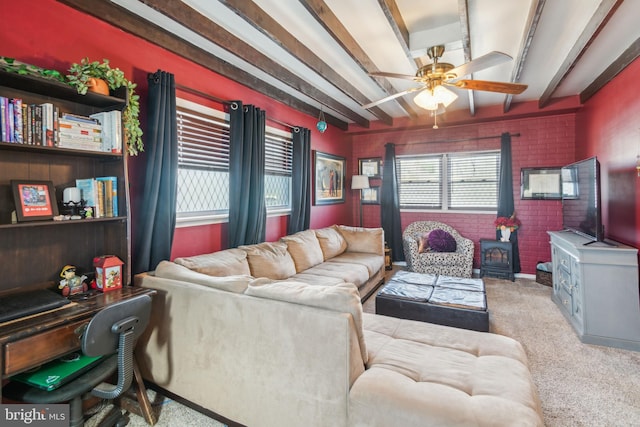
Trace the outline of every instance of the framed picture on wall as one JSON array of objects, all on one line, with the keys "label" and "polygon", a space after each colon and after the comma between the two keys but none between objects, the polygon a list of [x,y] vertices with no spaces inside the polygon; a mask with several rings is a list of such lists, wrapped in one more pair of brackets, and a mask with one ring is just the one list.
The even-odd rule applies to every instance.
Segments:
[{"label": "framed picture on wall", "polygon": [[561,199],[562,195],[562,189],[561,168],[521,168],[521,199],[548,200]]},{"label": "framed picture on wall", "polygon": [[377,158],[367,158],[359,159],[359,174],[364,175],[370,178],[380,178],[381,174],[381,158],[379,157]]},{"label": "framed picture on wall", "polygon": [[361,203],[364,204],[374,204],[372,205],[380,204],[380,195],[379,186],[371,186],[370,188],[362,189],[361,192]]},{"label": "framed picture on wall", "polygon": [[314,205],[320,205],[341,203],[345,203],[345,188],[346,160],[345,158],[317,151],[314,151]]},{"label": "framed picture on wall", "polygon": [[58,214],[57,204],[55,198],[55,193],[52,181],[42,181],[12,180],[11,182],[16,210],[16,217],[19,222],[51,219]]}]

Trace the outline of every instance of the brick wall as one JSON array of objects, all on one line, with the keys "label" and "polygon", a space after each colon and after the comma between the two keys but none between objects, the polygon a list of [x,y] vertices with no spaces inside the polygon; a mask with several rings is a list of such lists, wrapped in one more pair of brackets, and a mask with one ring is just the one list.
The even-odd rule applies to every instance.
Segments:
[{"label": "brick wall", "polygon": [[[534,274],[537,261],[550,261],[550,251],[547,231],[562,229],[561,202],[556,200],[520,200],[520,169],[526,167],[552,167],[565,165],[574,161],[575,145],[575,113],[568,113],[548,116],[497,121],[448,127],[442,126],[436,130],[427,125],[421,128],[390,131],[361,132],[351,135],[352,147],[351,171],[358,172],[358,158],[384,157],[384,145],[390,142],[396,144],[396,155],[500,149],[500,138],[476,139],[499,135],[504,132],[521,135],[512,138],[512,150],[515,210],[523,225],[518,231],[522,273]],[[496,238],[493,223],[496,213],[454,213],[421,211],[417,212],[401,212],[402,228],[414,221],[423,220],[441,221],[454,227],[463,235],[473,240],[476,245],[474,268],[479,268],[479,238]],[[364,226],[380,226],[380,205],[364,205]],[[354,209],[354,223],[358,222],[358,210]],[[371,180],[371,185],[381,185],[381,180]],[[449,141],[469,139],[457,142]]]}]

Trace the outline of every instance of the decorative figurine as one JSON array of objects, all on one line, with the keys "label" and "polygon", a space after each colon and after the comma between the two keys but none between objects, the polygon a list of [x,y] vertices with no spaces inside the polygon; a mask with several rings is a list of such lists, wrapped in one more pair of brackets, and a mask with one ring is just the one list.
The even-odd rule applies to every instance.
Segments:
[{"label": "decorative figurine", "polygon": [[59,286],[58,286],[61,291],[63,296],[68,296],[76,294],[85,292],[89,289],[85,281],[87,278],[87,276],[83,275],[79,277],[76,274],[76,267],[71,265],[66,265],[61,271],[60,275],[63,279],[59,281]]}]

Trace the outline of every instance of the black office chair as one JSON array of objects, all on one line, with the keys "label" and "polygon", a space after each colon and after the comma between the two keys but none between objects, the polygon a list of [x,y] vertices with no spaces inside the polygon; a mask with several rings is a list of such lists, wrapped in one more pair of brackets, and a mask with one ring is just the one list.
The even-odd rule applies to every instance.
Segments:
[{"label": "black office chair", "polygon": [[[130,388],[133,377],[133,352],[136,341],[148,325],[151,309],[151,298],[147,295],[140,295],[108,306],[95,315],[81,335],[81,347],[84,354],[91,357],[105,356],[99,364],[72,381],[52,391],[43,390],[14,381],[4,386],[1,393],[11,399],[29,403],[42,404],[60,403],[70,401],[70,427],[79,427],[85,425],[82,404],[82,396],[89,392],[95,396],[105,399],[115,399]],[[100,426],[125,426],[128,422],[128,418],[119,408],[115,408],[101,421]],[[117,370],[117,385],[102,383],[116,372]]]}]

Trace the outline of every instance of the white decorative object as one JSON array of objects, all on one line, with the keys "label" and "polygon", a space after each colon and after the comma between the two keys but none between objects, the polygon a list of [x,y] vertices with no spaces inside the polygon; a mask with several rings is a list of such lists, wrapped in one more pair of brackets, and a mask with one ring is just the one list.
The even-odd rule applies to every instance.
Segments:
[{"label": "white decorative object", "polygon": [[81,198],[81,193],[79,188],[75,187],[69,187],[64,189],[63,194],[63,201],[66,205],[67,204],[71,202],[75,204],[80,204]]},{"label": "white decorative object", "polygon": [[510,239],[511,229],[508,227],[504,227],[500,229],[501,233],[501,239],[499,239],[503,242],[508,242]]}]

